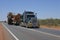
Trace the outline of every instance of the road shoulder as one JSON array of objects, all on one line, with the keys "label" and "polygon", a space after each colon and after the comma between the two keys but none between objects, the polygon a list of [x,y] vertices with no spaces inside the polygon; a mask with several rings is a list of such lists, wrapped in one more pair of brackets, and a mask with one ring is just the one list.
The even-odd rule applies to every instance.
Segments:
[{"label": "road shoulder", "polygon": [[39,27],[41,28],[50,29],[55,30],[59,30],[60,32],[60,27],[56,26],[58,27],[55,27],[51,26],[53,27],[43,26],[43,25]]},{"label": "road shoulder", "polygon": [[3,26],[1,22],[0,24],[0,40],[10,40],[8,33]]}]

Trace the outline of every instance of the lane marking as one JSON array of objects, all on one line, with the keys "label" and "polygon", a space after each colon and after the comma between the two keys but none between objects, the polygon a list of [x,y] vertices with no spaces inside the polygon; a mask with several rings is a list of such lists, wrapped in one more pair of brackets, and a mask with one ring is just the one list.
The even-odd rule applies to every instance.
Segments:
[{"label": "lane marking", "polygon": [[58,35],[53,34],[45,32],[40,31],[33,29],[26,28],[22,27],[18,27],[20,28],[29,30],[37,32],[48,35],[56,37],[59,37],[60,39],[60,36]]},{"label": "lane marking", "polygon": [[15,39],[16,40],[20,40],[9,30],[6,26],[6,24],[5,26],[2,22],[2,24],[7,30]]}]

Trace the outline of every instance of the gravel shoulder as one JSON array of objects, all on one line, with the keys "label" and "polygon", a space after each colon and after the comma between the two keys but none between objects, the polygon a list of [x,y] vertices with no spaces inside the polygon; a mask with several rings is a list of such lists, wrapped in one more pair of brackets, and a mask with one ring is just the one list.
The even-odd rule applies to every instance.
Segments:
[{"label": "gravel shoulder", "polygon": [[60,30],[60,26],[55,26],[57,27],[54,26],[50,27],[43,25],[39,26],[42,28],[51,29],[56,30]]}]

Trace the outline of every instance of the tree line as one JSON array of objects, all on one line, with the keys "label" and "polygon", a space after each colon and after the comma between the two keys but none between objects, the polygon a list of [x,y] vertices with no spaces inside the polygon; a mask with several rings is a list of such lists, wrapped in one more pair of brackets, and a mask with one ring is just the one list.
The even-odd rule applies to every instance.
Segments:
[{"label": "tree line", "polygon": [[38,20],[40,25],[44,25],[51,26],[60,26],[60,19],[55,19],[51,18],[49,19],[40,19]]}]

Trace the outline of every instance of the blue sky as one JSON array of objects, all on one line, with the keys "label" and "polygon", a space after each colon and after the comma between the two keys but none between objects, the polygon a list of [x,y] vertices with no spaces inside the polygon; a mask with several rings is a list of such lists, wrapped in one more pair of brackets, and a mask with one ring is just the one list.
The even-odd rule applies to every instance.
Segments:
[{"label": "blue sky", "polygon": [[37,17],[40,19],[53,18],[60,18],[60,0],[0,0],[0,20],[6,20],[7,18],[7,16],[8,12],[12,12],[16,14],[18,13],[22,13],[21,14],[25,11],[32,11],[36,13],[37,13]]}]

